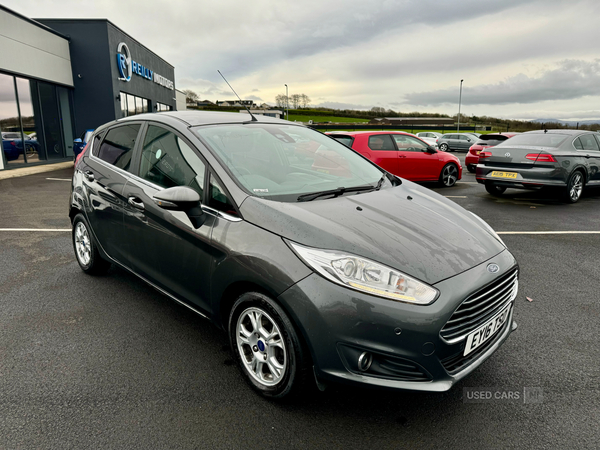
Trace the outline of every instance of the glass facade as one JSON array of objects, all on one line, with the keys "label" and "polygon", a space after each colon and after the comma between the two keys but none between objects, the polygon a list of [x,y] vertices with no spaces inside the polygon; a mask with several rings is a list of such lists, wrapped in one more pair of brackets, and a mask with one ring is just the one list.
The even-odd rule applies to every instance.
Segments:
[{"label": "glass facade", "polygon": [[137,114],[145,113],[149,112],[150,101],[146,99],[122,92],[121,91],[119,99],[121,104],[121,112],[123,117],[131,116]]},{"label": "glass facade", "polygon": [[160,103],[157,103],[157,110],[158,112],[165,111],[172,111],[172,106]]},{"label": "glass facade", "polygon": [[0,129],[2,137],[2,167],[9,168],[28,163],[58,160],[72,157],[73,129],[72,122],[71,93],[69,89],[52,84],[0,73]]}]

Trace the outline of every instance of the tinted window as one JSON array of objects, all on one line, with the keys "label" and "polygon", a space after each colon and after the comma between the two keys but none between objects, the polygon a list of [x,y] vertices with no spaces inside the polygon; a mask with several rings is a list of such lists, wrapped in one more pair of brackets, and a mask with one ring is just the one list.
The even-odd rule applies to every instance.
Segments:
[{"label": "tinted window", "polygon": [[395,141],[399,151],[421,151],[427,148],[427,145],[421,141],[410,136],[398,135],[394,134],[393,137]]},{"label": "tinted window", "polygon": [[[580,141],[581,144],[581,149],[586,150],[598,151],[599,149],[598,145],[592,134],[581,135],[575,142]],[[579,149],[580,147],[577,146],[575,147]]]},{"label": "tinted window", "polygon": [[396,150],[390,135],[375,135],[369,137],[368,144],[369,148],[373,150]]},{"label": "tinted window", "polygon": [[457,139],[457,135],[451,134],[447,134],[442,137],[445,139]]},{"label": "tinted window", "polygon": [[140,126],[139,124],[133,124],[118,127],[111,129],[107,134],[99,149],[97,156],[101,159],[124,170],[128,170],[129,168],[135,142]]},{"label": "tinted window", "polygon": [[504,141],[498,145],[499,147],[518,146],[528,146],[551,147],[557,147],[569,136],[564,134],[546,133],[526,133],[512,137],[508,140]]},{"label": "tinted window", "polygon": [[458,137],[459,140],[466,141],[473,140],[474,138],[474,136],[471,137],[460,135]]},{"label": "tinted window", "polygon": [[238,215],[231,201],[224,190],[221,185],[211,173],[210,179],[209,196],[209,201],[208,206],[220,211],[233,215]]},{"label": "tinted window", "polygon": [[202,199],[205,171],[205,165],[189,146],[177,135],[161,127],[150,125],[144,140],[140,164],[140,177],[162,187],[187,186],[197,191]]},{"label": "tinted window", "polygon": [[351,148],[354,140],[352,137],[348,136],[331,136],[339,142]]}]

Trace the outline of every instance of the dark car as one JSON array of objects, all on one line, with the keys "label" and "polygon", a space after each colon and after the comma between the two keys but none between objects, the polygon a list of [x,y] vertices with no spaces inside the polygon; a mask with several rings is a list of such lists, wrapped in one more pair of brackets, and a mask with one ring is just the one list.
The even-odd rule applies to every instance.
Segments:
[{"label": "dark car", "polygon": [[472,134],[466,133],[449,133],[445,134],[437,140],[437,144],[440,151],[453,151],[462,150],[467,151],[478,139],[478,137]]},{"label": "dark car", "polygon": [[82,133],[80,137],[74,140],[73,151],[74,155],[73,157],[75,161],[79,155],[84,149],[88,143],[95,129],[87,129]]},{"label": "dark car", "polygon": [[502,195],[507,188],[527,189],[558,188],[562,190],[565,200],[572,204],[579,200],[585,186],[600,185],[600,133],[577,130],[538,130],[521,134],[479,154],[479,163],[476,170],[477,182],[484,184],[489,193],[496,196]]},{"label": "dark car", "polygon": [[469,172],[475,173],[477,165],[479,161],[479,153],[487,148],[495,146],[519,133],[491,133],[489,134],[479,136],[479,140],[469,148],[469,151],[465,158],[465,164]]},{"label": "dark car", "polygon": [[[397,178],[335,140],[302,125],[264,116],[250,120],[247,114],[200,112],[176,112],[136,115],[98,127],[74,170],[70,206],[74,247],[78,263],[85,273],[104,273],[112,263],[131,272],[161,292],[227,331],[234,355],[248,384],[267,397],[283,397],[318,379],[319,386],[335,381],[380,387],[445,392],[494,353],[514,329],[513,306],[518,287],[518,264],[497,235],[484,221],[444,197],[411,182]],[[318,151],[328,162],[330,173],[315,165]]]},{"label": "dark car", "polygon": [[441,186],[452,187],[462,176],[462,167],[459,160],[456,156],[437,151],[422,140],[411,134],[398,131],[358,131],[356,132],[332,132],[327,134],[366,157],[390,173],[412,181],[438,181]]},{"label": "dark car", "polygon": [[7,161],[16,161],[21,157],[24,163],[22,156],[26,150],[27,156],[29,158],[39,154],[40,146],[37,140],[29,139],[25,138],[25,145],[24,147],[20,132],[2,132],[2,145],[5,157]]}]

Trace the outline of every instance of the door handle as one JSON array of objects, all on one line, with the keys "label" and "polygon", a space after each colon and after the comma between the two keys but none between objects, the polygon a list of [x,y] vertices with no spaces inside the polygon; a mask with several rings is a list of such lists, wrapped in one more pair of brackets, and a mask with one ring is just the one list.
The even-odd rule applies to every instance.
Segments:
[{"label": "door handle", "polygon": [[398,155],[399,158],[406,158],[406,155]]},{"label": "door handle", "polygon": [[83,172],[84,177],[89,181],[94,181],[94,176],[93,172],[88,170],[88,171]]},{"label": "door handle", "polygon": [[144,210],[145,208],[144,204],[139,198],[132,196],[130,197],[128,197],[128,204],[132,206],[137,209]]}]

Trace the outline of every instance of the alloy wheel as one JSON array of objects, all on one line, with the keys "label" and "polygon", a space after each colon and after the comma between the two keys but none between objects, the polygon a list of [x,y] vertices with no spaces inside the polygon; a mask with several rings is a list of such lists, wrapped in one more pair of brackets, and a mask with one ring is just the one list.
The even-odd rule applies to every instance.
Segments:
[{"label": "alloy wheel", "polygon": [[86,227],[83,222],[78,222],[76,226],[75,233],[75,241],[76,253],[79,260],[82,265],[85,266],[89,265],[91,258],[91,244],[88,231]]},{"label": "alloy wheel", "polygon": [[581,172],[576,172],[573,177],[570,188],[569,195],[572,202],[576,202],[580,197],[582,192],[583,186],[583,178]]},{"label": "alloy wheel", "polygon": [[439,146],[439,150],[444,151],[442,152],[447,152],[449,149],[448,145],[445,143],[444,143]]},{"label": "alloy wheel", "polygon": [[453,186],[456,182],[458,177],[458,171],[455,165],[450,164],[445,166],[442,173],[442,179],[444,186],[449,187]]},{"label": "alloy wheel", "polygon": [[279,383],[285,374],[288,363],[288,356],[280,329],[276,322],[264,311],[254,306],[243,311],[238,318],[236,328],[236,340],[238,351],[245,369],[256,381],[265,386],[273,386]]}]

